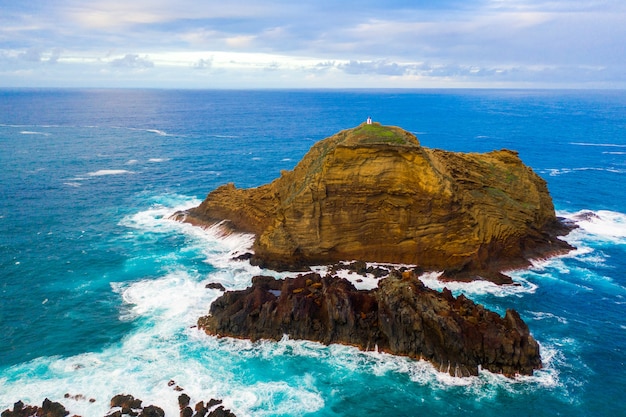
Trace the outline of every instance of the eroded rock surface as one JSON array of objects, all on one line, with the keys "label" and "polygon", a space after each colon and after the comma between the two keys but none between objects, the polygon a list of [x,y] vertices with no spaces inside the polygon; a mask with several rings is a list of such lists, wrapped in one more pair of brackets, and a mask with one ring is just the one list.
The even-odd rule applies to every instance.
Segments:
[{"label": "eroded rock surface", "polygon": [[174,217],[203,226],[221,222],[224,227],[256,234],[254,262],[276,269],[296,269],[303,265],[331,263],[342,260],[356,260],[417,265],[427,270],[446,270],[448,276],[466,280],[480,277],[502,283],[511,281],[499,273],[502,269],[527,265],[528,258],[549,256],[571,248],[555,236],[564,231],[555,214],[553,204],[545,182],[520,160],[517,153],[505,149],[482,154],[464,154],[423,148],[414,135],[399,128],[373,123],[340,132],[315,144],[292,171],[284,171],[273,183],[250,189],[238,189],[232,183],[222,186],[211,192],[200,206]]},{"label": "eroded rock surface", "polygon": [[211,304],[210,314],[199,319],[198,326],[210,334],[242,338],[279,340],[286,334],[291,338],[317,341],[326,344],[336,343],[352,345],[364,350],[378,350],[400,355],[429,360],[440,370],[458,376],[477,375],[479,368],[511,376],[517,374],[529,375],[542,366],[538,344],[530,334],[529,329],[514,310],[507,310],[504,318],[476,304],[462,295],[456,298],[447,289],[441,293],[425,287],[413,272],[407,271],[402,273],[396,272],[379,282],[379,288],[368,291],[358,290],[345,279],[311,273],[282,280],[261,276],[254,277],[252,286],[244,290],[227,292]]}]

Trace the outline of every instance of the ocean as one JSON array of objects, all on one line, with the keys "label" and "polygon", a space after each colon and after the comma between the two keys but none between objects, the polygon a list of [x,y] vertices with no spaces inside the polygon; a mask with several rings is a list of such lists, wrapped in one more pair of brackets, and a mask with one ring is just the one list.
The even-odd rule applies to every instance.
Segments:
[{"label": "ocean", "polygon": [[[40,405],[44,398],[62,402],[71,414],[92,417],[108,414],[110,397],[123,392],[164,408],[168,417],[180,413],[171,380],[195,401],[218,398],[238,416],[528,416],[626,416],[622,402],[626,382],[626,91],[466,90],[262,90],[257,91],[1,89],[0,104],[0,412],[17,401]],[[228,289],[244,289],[256,274],[287,276],[231,259],[251,247],[252,235],[223,235],[167,219],[174,211],[195,206],[217,186],[233,181],[238,187],[255,187],[277,178],[282,170],[291,170],[316,141],[364,122],[368,116],[383,124],[399,126],[416,134],[423,146],[453,151],[480,152],[506,148],[518,151],[522,160],[546,180],[558,214],[581,226],[564,238],[577,248],[567,255],[533,262],[532,268],[510,272],[518,285],[499,287],[485,282],[442,284],[434,273],[422,277],[427,285],[438,290],[446,286],[502,314],[508,308],[516,308],[541,346],[544,368],[529,377],[507,378],[486,372],[472,378],[454,378],[436,371],[428,363],[350,347],[284,339],[279,342],[255,342],[207,336],[193,326],[221,293],[204,285],[216,281]]]}]

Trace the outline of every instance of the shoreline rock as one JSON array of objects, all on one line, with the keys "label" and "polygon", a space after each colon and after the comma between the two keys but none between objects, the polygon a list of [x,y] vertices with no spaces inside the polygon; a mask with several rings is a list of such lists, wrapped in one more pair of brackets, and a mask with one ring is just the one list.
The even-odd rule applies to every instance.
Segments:
[{"label": "shoreline rock", "polygon": [[463,296],[455,297],[446,288],[442,293],[425,287],[413,271],[408,270],[401,273],[396,271],[379,282],[378,288],[369,291],[358,290],[347,280],[329,275],[323,277],[314,273],[302,274],[297,277],[278,280],[272,277],[257,276],[253,278],[252,286],[244,290],[227,292],[211,304],[209,315],[198,319],[198,327],[212,335],[250,339],[254,341],[261,339],[280,340],[286,333],[290,338],[316,341],[327,345],[337,343],[355,346],[362,350],[375,350],[429,361],[439,370],[455,376],[477,375],[480,368],[510,376],[518,374],[532,375],[533,371],[542,367],[539,346],[531,335],[527,326],[514,310],[507,310],[504,318]]},{"label": "shoreline rock", "polygon": [[172,218],[201,226],[217,226],[225,233],[236,231],[256,234],[251,263],[273,270],[307,271],[310,265],[328,264],[351,259],[362,261],[415,265],[430,271],[445,271],[445,278],[461,280],[486,279],[498,283],[512,283],[501,271],[529,266],[529,259],[548,257],[570,251],[572,247],[558,238],[572,228],[558,219],[545,181],[522,162],[516,152],[507,149],[482,154],[450,152],[422,147],[415,136],[401,128],[373,123],[342,131],[315,144],[292,171],[284,171],[272,183],[249,189],[239,189],[230,183],[211,191],[199,207],[173,214]]},{"label": "shoreline rock", "polygon": [[[142,400],[128,394],[117,394],[110,401],[110,411],[104,417],[122,417],[126,416],[137,417],[165,417],[165,413],[163,409],[154,405],[142,406]],[[184,393],[178,396],[178,403],[180,411],[180,417],[237,417],[229,410],[224,408],[221,400],[210,399],[206,403],[203,401],[196,403],[193,411],[190,406],[191,397]],[[13,410],[7,409],[1,413],[1,417],[64,417],[70,414],[60,402],[53,402],[46,398],[43,402],[41,407],[36,406],[26,405],[21,401],[14,403]],[[65,398],[71,398],[80,400],[85,398],[81,395],[73,396],[66,394]]]}]

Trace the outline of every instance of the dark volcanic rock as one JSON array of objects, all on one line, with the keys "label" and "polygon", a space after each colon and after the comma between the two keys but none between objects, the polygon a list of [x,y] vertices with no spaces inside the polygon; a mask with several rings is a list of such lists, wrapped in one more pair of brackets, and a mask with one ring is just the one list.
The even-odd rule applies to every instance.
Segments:
[{"label": "dark volcanic rock", "polygon": [[[132,395],[120,394],[113,397],[110,402],[111,408],[116,410],[109,413],[106,417],[120,417],[127,416],[150,417],[165,417],[164,410],[157,406],[151,405],[144,407],[141,406],[142,402],[140,399],[135,399]],[[21,401],[16,402],[12,410],[7,409],[1,413],[1,417],[66,417],[69,413],[61,403],[53,402],[46,398],[41,407],[26,405]],[[192,417],[192,414],[197,417],[236,417],[236,415],[222,406],[216,407],[223,401],[214,399],[208,400],[206,408],[203,402],[197,403],[195,407],[196,413],[195,415],[189,405],[190,397],[185,394],[181,394],[178,400],[181,411],[180,416]],[[67,393],[65,397],[79,400],[85,397],[81,395],[77,396],[71,396]],[[169,386],[173,386],[174,382],[171,380]]]},{"label": "dark volcanic rock", "polygon": [[529,329],[514,310],[507,310],[504,318],[476,304],[462,295],[456,298],[446,289],[442,293],[426,288],[411,270],[401,273],[395,272],[379,283],[379,288],[369,291],[356,290],[348,280],[330,276],[323,277],[313,273],[283,280],[260,276],[253,278],[253,285],[245,290],[227,292],[212,304],[209,315],[199,319],[198,326],[210,334],[243,338],[280,340],[286,333],[292,338],[318,341],[325,344],[338,343],[352,345],[364,350],[378,349],[390,353],[428,360],[440,370],[457,376],[477,375],[479,367],[509,376],[520,374],[528,375],[542,367],[538,344],[529,333]]},{"label": "dark volcanic rock", "polygon": [[137,409],[141,408],[142,401],[140,399],[136,399],[131,395],[122,394],[118,394],[111,399],[110,404],[111,407],[132,408]]},{"label": "dark volcanic rock", "polygon": [[225,287],[220,283],[209,283],[207,284],[206,284],[205,288],[210,289],[216,289],[221,291],[225,291]]},{"label": "dark volcanic rock", "polygon": [[57,402],[53,402],[46,398],[43,402],[41,407],[26,405],[21,401],[16,402],[12,411],[8,409],[1,413],[1,417],[35,417],[33,416],[42,417],[65,417],[70,413],[65,409],[63,405]]}]

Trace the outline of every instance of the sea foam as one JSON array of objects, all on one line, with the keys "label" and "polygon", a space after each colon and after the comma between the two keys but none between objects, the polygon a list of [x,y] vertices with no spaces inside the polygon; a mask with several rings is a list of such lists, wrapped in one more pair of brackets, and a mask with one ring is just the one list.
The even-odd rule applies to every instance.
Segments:
[{"label": "sea foam", "polygon": [[[219,398],[224,400],[224,405],[240,416],[300,415],[320,411],[334,395],[326,391],[329,378],[339,383],[354,372],[369,381],[392,374],[403,375],[412,383],[425,386],[432,390],[461,390],[466,395],[492,398],[502,391],[520,391],[559,384],[558,377],[548,360],[546,369],[537,372],[535,376],[511,379],[481,371],[479,377],[455,378],[434,368],[430,363],[373,351],[363,352],[354,347],[338,345],[325,346],[319,343],[284,338],[279,342],[239,340],[209,336],[194,326],[197,318],[207,313],[210,305],[222,292],[204,287],[209,282],[220,282],[229,289],[241,289],[249,286],[254,275],[262,273],[280,277],[285,275],[251,266],[248,261],[233,261],[232,256],[250,250],[253,240],[251,235],[226,233],[218,226],[205,229],[174,221],[168,217],[174,212],[196,206],[200,201],[184,196],[168,195],[155,198],[149,208],[123,218],[119,224],[134,232],[128,239],[140,239],[142,234],[186,235],[184,251],[201,251],[214,270],[205,276],[183,265],[174,264],[161,276],[147,277],[129,282],[113,282],[111,286],[121,299],[120,320],[134,322],[133,330],[121,339],[100,351],[66,358],[48,357],[15,366],[4,373],[0,385],[8,387],[0,395],[0,406],[8,408],[18,399],[31,403],[40,403],[44,397],[64,403],[71,413],[86,416],[107,415],[109,399],[118,393],[130,393],[144,401],[144,405],[155,404],[163,408],[167,415],[178,415],[178,393],[167,383],[173,380],[195,401]],[[306,371],[291,372],[280,379],[257,377],[250,381],[246,376],[252,365],[287,372],[289,367]],[[480,287],[469,285],[462,286],[464,291],[487,292],[494,291],[490,285]],[[432,286],[452,284],[438,283],[436,273],[422,278]],[[65,398],[65,394],[94,398],[95,402]],[[366,284],[371,287],[378,280],[370,277]],[[519,287],[507,287],[504,291],[517,291]],[[352,280],[356,274],[345,274]],[[315,371],[320,365],[324,372]],[[301,361],[310,361],[304,367]]]},{"label": "sea foam", "polygon": [[[613,243],[623,244],[626,243],[626,214],[605,210],[592,211],[588,210],[584,210],[573,213],[561,212],[557,214],[574,222],[587,234],[586,238],[592,238],[598,240],[609,240]],[[576,230],[574,230],[571,235],[576,236]]]},{"label": "sea foam", "polygon": [[93,177],[112,175],[114,175],[133,174],[135,172],[126,170],[118,169],[102,169],[104,170],[100,170],[87,173],[88,176]]},{"label": "sea foam", "polygon": [[483,280],[475,280],[470,282],[448,281],[439,280],[443,272],[430,272],[421,275],[420,278],[427,287],[440,291],[447,287],[455,296],[461,293],[469,296],[489,294],[497,297],[520,296],[533,293],[537,290],[537,285],[527,280],[520,271],[510,271],[509,274],[515,283],[511,285],[499,285],[489,281]]}]

